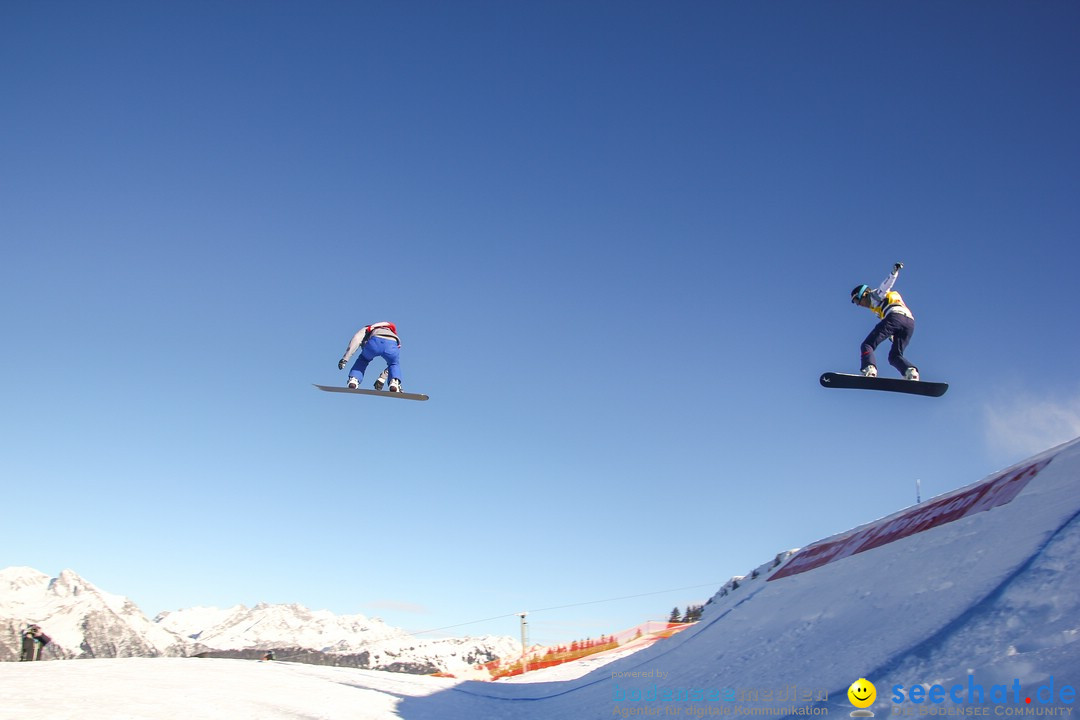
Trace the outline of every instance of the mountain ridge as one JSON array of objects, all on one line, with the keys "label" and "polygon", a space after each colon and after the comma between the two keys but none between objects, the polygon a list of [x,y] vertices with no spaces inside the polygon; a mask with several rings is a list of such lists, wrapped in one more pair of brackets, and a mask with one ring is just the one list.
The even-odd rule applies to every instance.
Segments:
[{"label": "mountain ridge", "polygon": [[282,604],[259,603],[251,608],[239,604],[228,608],[196,607],[159,613],[152,621],[128,598],[104,591],[67,568],[54,578],[34,568],[14,566],[0,569],[0,661],[18,660],[21,632],[30,623],[39,625],[52,640],[43,653],[44,659],[76,659],[110,657],[260,656],[269,650],[315,664],[342,665],[420,674],[440,673],[472,676],[476,665],[521,653],[517,642],[510,637],[494,636],[434,639],[420,639],[377,618],[360,615],[337,615],[327,610],[312,610],[298,603]]}]

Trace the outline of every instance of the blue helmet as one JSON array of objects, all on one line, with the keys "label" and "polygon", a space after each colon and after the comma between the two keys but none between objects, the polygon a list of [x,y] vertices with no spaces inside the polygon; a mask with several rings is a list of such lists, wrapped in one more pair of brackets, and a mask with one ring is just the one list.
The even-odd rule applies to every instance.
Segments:
[{"label": "blue helmet", "polygon": [[851,293],[851,303],[857,303],[870,289],[868,285],[863,284],[854,288]]}]

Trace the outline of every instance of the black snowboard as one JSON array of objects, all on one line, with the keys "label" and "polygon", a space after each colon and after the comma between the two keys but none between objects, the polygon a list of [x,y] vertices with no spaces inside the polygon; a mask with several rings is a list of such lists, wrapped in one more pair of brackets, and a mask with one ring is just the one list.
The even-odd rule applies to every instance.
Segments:
[{"label": "black snowboard", "polygon": [[860,374],[847,374],[827,372],[820,376],[820,384],[827,388],[867,389],[920,395],[934,397],[940,397],[948,390],[948,384],[935,382],[915,381],[897,378],[865,377]]}]

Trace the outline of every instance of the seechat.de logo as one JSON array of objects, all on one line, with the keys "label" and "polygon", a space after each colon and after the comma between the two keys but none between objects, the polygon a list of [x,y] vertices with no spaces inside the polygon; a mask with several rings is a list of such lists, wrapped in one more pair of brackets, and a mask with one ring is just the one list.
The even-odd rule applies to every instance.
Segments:
[{"label": "seechat.de logo", "polygon": [[[1024,691],[1020,678],[1014,678],[1010,684],[999,683],[987,686],[977,680],[973,674],[968,674],[967,683],[957,683],[947,687],[940,684],[913,684],[906,686],[902,684],[893,685],[891,699],[894,704],[911,703],[915,705],[967,704],[976,705],[1015,706],[1048,705],[1052,704],[1071,705],[1077,700],[1077,687],[1057,681],[1051,675],[1033,691]],[[1006,712],[996,712],[995,714],[1014,714]]]}]

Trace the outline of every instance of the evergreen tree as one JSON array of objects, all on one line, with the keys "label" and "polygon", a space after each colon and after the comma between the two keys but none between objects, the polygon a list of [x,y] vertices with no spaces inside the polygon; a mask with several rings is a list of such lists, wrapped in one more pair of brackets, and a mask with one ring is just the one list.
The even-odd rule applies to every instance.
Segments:
[{"label": "evergreen tree", "polygon": [[681,621],[685,623],[697,622],[703,614],[704,606],[700,605],[688,605]]},{"label": "evergreen tree", "polygon": [[672,611],[669,617],[669,623],[676,623],[680,622],[681,615],[678,607],[676,606]]}]

